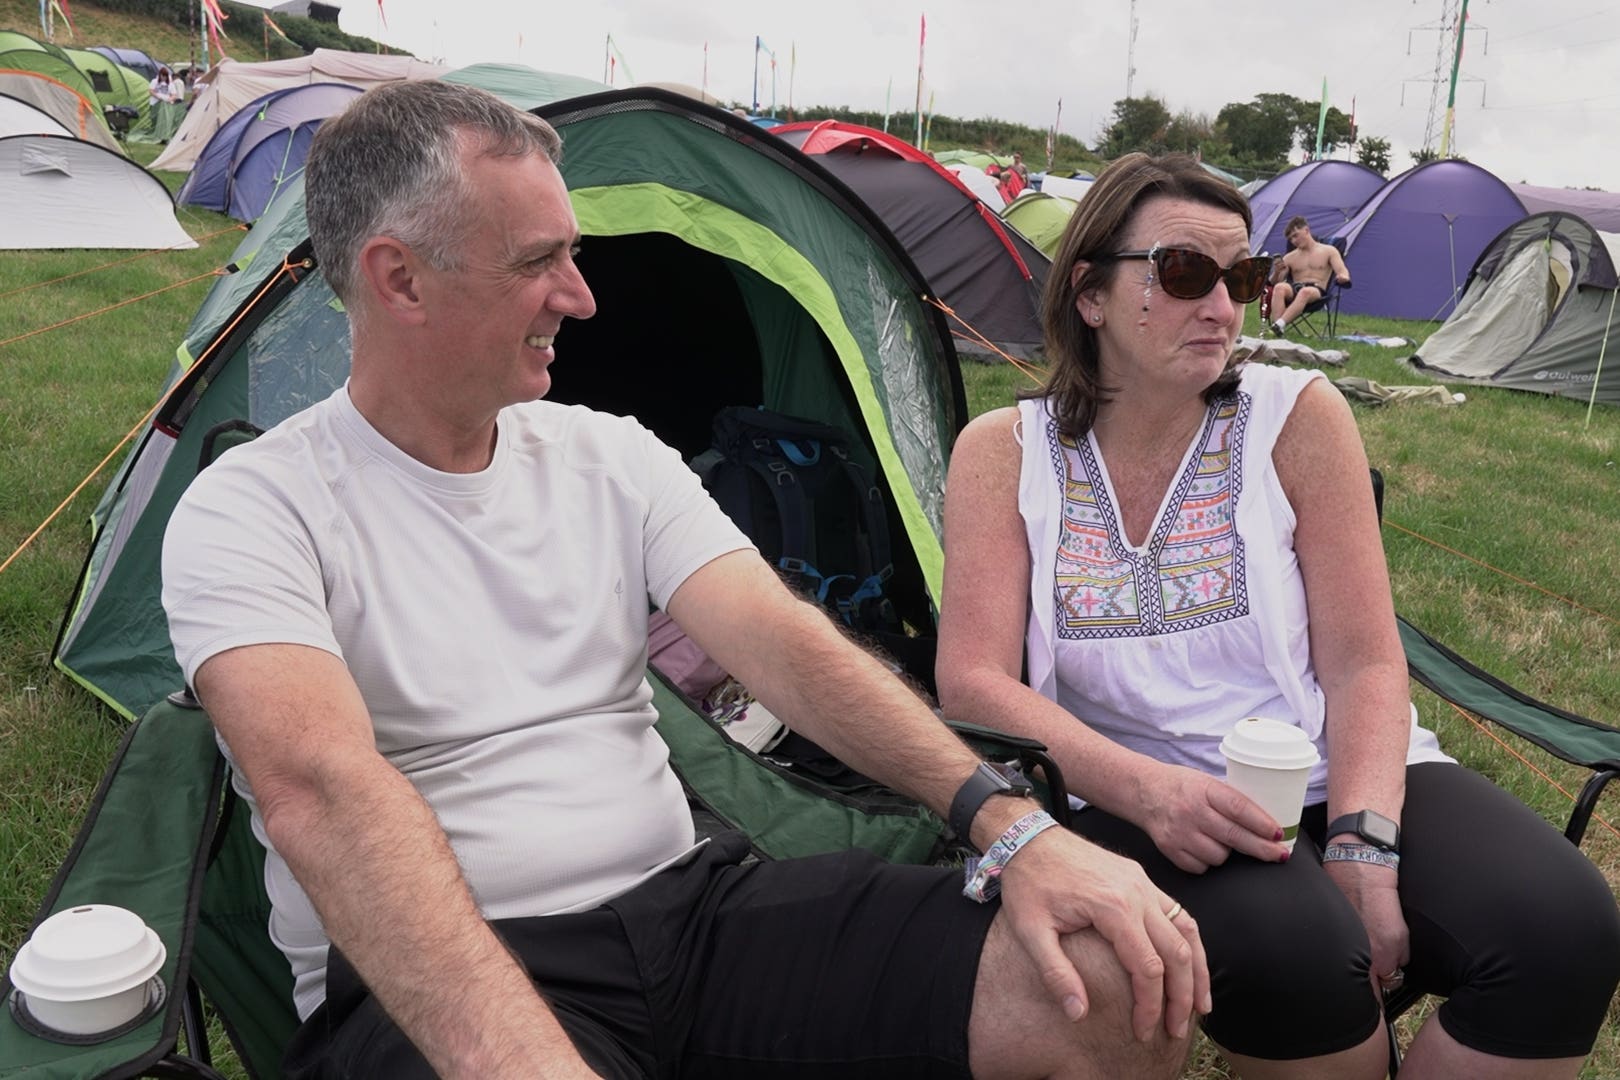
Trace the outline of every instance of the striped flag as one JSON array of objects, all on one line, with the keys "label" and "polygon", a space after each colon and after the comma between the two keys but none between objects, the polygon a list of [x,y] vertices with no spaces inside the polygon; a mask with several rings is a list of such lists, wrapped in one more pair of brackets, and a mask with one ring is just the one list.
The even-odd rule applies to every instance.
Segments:
[{"label": "striped flag", "polygon": [[290,43],[295,44],[275,22],[268,13],[263,13],[263,20],[270,31],[274,32],[277,36]]}]

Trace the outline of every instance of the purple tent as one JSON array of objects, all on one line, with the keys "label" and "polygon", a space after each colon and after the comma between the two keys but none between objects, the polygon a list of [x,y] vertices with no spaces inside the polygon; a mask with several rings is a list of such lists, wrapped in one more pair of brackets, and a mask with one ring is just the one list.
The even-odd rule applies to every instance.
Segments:
[{"label": "purple tent", "polygon": [[1287,222],[1295,215],[1304,216],[1317,239],[1326,240],[1335,235],[1356,212],[1386,182],[1380,174],[1360,164],[1347,161],[1325,160],[1306,163],[1287,170],[1270,180],[1250,197],[1253,225],[1251,236],[1251,254],[1287,252],[1288,247],[1284,232]]},{"label": "purple tent", "polygon": [[138,72],[149,81],[155,79],[160,65],[155,59],[142,50],[133,48],[118,48],[106,46],[91,46],[90,51],[98,53],[114,62]]},{"label": "purple tent", "polygon": [[281,184],[301,171],[314,132],[325,119],[339,113],[362,92],[357,86],[335,83],[314,83],[273,91],[247,104],[227,120],[208,141],[179,192],[176,201],[219,211],[248,222],[258,219]]},{"label": "purple tent", "polygon": [[1620,233],[1620,194],[1595,190],[1546,187],[1514,183],[1511,187],[1530,214],[1552,211],[1564,211],[1579,217],[1599,232]]},{"label": "purple tent", "polygon": [[1507,185],[1485,169],[1466,161],[1451,159],[1424,163],[1394,178],[1373,195],[1337,234],[1346,240],[1345,258],[1354,286],[1341,294],[1341,311],[1392,318],[1442,320],[1450,314],[1476,258],[1501,231],[1527,215],[1523,205]]}]

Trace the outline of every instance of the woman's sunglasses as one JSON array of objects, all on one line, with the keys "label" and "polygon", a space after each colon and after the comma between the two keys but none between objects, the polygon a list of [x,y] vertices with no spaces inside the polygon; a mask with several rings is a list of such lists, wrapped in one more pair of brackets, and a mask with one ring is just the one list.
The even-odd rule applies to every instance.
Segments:
[{"label": "woman's sunglasses", "polygon": [[1230,297],[1238,303],[1246,304],[1260,298],[1270,275],[1273,261],[1270,256],[1256,256],[1241,260],[1224,269],[1212,258],[1194,250],[1156,246],[1150,250],[1112,253],[1095,257],[1095,261],[1146,259],[1154,264],[1155,276],[1166,293],[1175,298],[1190,300],[1202,298],[1211,292],[1218,281],[1224,280]]}]

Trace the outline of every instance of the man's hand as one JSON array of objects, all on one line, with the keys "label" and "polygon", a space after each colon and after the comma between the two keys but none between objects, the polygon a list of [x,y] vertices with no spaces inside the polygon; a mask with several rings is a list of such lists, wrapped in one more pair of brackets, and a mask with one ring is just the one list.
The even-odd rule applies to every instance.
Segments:
[{"label": "man's hand", "polygon": [[1196,770],[1180,766],[1166,765],[1159,767],[1143,787],[1151,801],[1127,816],[1150,836],[1161,853],[1183,871],[1197,874],[1224,863],[1234,850],[1266,862],[1286,861],[1288,849],[1281,841],[1282,831],[1277,822],[1254,802],[1229,784]]},{"label": "man's hand", "polygon": [[1208,1013],[1212,1007],[1208,964],[1194,919],[1154,885],[1137,863],[1107,851],[1061,829],[1049,829],[1031,841],[1009,861],[1001,876],[1003,913],[1014,936],[1028,952],[1044,984],[1072,1021],[1089,1012],[1087,992],[1079,973],[1060,945],[1060,935],[1093,927],[1111,946],[1134,986],[1133,1030],[1139,1040],[1148,1041],[1160,1020],[1171,1037],[1186,1038],[1193,1012]]},{"label": "man's hand", "polygon": [[1332,861],[1323,864],[1325,871],[1355,907],[1368,933],[1372,956],[1371,975],[1375,990],[1380,994],[1399,985],[1398,979],[1392,986],[1388,978],[1405,967],[1410,959],[1409,931],[1400,907],[1397,872],[1381,866],[1353,861]]}]

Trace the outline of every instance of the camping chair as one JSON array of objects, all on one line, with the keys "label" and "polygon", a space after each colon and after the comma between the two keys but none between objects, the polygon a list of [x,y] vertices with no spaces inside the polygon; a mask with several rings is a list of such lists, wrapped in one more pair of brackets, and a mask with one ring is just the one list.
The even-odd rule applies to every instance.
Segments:
[{"label": "camping chair", "polygon": [[[293,982],[285,959],[268,938],[269,902],[263,887],[264,852],[251,833],[249,815],[229,786],[229,771],[206,715],[191,695],[181,691],[155,706],[129,730],[97,790],[89,812],[33,923],[82,903],[112,903],[135,911],[163,939],[168,955],[160,973],[166,996],[130,1029],[99,1043],[69,1046],[28,1031],[15,1003],[0,1018],[0,1076],[216,1078],[201,1002],[206,997],[251,1078],[263,1080],[279,1075],[281,1057],[298,1023],[292,1004]],[[659,735],[665,738],[703,834],[742,827],[761,858],[787,858],[860,846],[898,863],[952,862],[959,850],[945,823],[917,804],[884,789],[838,794],[744,749],[651,671]],[[1066,822],[1069,811],[1062,776],[1038,743],[966,726],[964,732],[996,759],[1015,762],[1030,775],[1041,769],[1052,811]],[[2,980],[0,998],[13,999],[9,980]]]},{"label": "camping chair", "polygon": [[[1325,294],[1307,305],[1289,326],[1308,332],[1313,337],[1319,339],[1330,339],[1336,335],[1341,294],[1342,290],[1350,289],[1353,283],[1340,283],[1330,273]],[[1274,317],[1271,311],[1271,286],[1264,293],[1261,314],[1264,325],[1269,325]],[[1324,242],[1330,244],[1343,255],[1347,244],[1342,237],[1334,237]],[[1326,327],[1318,329],[1312,318],[1321,313]]]},{"label": "camping chair", "polygon": [[[1538,700],[1510,686],[1467,661],[1398,615],[1397,622],[1410,676],[1432,692],[1465,711],[1495,723],[1567,763],[1587,769],[1591,773],[1576,800],[1564,829],[1565,838],[1579,847],[1603,789],[1620,774],[1620,729],[1583,717]],[[1388,996],[1384,1003],[1390,1051],[1390,1077],[1397,1077],[1401,1059],[1393,1021],[1425,995],[1413,988],[1404,986]],[[1375,468],[1371,472],[1377,514],[1381,522],[1384,488],[1383,475]]]}]

